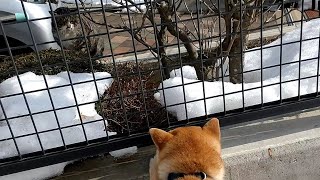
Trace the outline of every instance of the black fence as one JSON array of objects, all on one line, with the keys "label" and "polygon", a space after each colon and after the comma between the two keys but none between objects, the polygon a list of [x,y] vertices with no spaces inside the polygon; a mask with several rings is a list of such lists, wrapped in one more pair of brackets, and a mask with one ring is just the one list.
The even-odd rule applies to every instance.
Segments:
[{"label": "black fence", "polygon": [[79,1],[70,4],[53,1],[32,3],[23,1],[9,2],[10,8],[0,8],[0,108],[0,176],[63,162],[89,157],[132,146],[145,146],[152,143],[147,130],[152,127],[171,129],[179,126],[204,124],[210,117],[218,117],[222,126],[263,118],[320,106],[319,92],[320,30],[319,12],[315,4],[308,1],[219,1],[152,1],[146,0],[142,2],[127,0],[106,2],[101,0],[97,5]]}]

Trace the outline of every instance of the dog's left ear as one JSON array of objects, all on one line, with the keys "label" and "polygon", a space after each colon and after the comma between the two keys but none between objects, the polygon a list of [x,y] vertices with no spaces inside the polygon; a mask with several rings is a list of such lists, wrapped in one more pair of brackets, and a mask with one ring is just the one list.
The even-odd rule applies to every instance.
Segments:
[{"label": "dog's left ear", "polygon": [[167,132],[157,128],[152,128],[149,130],[150,136],[151,134],[152,139],[158,150],[161,150],[165,145],[173,136],[171,133]]},{"label": "dog's left ear", "polygon": [[213,118],[207,122],[203,127],[203,130],[209,131],[209,133],[213,135],[215,137],[220,141],[221,136],[220,132],[220,128],[219,121],[217,118]]}]

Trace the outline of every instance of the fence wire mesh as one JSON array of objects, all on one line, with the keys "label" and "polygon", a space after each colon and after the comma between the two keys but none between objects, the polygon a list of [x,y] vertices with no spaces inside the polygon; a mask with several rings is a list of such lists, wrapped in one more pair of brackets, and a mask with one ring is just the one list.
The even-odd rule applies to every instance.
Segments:
[{"label": "fence wire mesh", "polygon": [[319,8],[314,1],[246,0],[242,1],[188,0],[169,1],[165,0],[145,1],[132,0],[108,1],[102,0],[93,2],[81,1],[13,1],[9,0],[7,7],[0,7],[0,165],[0,175],[4,175],[30,169],[100,154],[130,146],[142,146],[151,143],[147,133],[150,128],[155,127],[169,129],[179,126],[205,123],[208,118],[215,116],[220,118],[222,125],[232,124],[297,110],[319,106],[319,81],[320,33]]}]

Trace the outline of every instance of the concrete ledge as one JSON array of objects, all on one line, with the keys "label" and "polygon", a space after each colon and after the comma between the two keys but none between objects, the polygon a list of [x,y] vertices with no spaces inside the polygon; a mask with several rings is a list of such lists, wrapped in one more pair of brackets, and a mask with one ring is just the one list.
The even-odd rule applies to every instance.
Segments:
[{"label": "concrete ledge", "polygon": [[276,180],[286,179],[295,180],[319,180],[320,176],[320,138],[313,139],[307,139],[288,144],[284,143],[269,146],[261,147],[255,150],[246,151],[242,151],[225,155],[224,159],[227,166],[226,172],[226,180],[242,179],[251,180],[271,180],[269,179]]},{"label": "concrete ledge", "polygon": [[[247,123],[240,126],[227,127],[227,129],[222,131],[224,139],[225,146],[230,146],[223,149],[223,157],[226,164],[226,179],[243,179],[250,180],[257,179],[261,180],[268,179],[287,179],[316,180],[320,179],[320,126],[319,109],[314,111],[304,112],[276,118]],[[237,144],[243,143],[240,145],[234,145]]]},{"label": "concrete ledge", "polygon": [[[262,180],[266,179],[271,180],[287,179],[294,180],[320,180],[320,110],[313,110],[311,111],[299,112],[292,114],[239,124],[222,128],[223,158],[226,165],[226,180]],[[89,179],[94,180],[109,180],[148,179],[149,160],[154,154],[155,150],[153,146],[140,148],[136,154],[126,159],[120,160],[115,160],[111,157],[95,158],[76,163],[66,168],[66,172],[61,176],[54,179],[59,180],[66,179],[75,180]]]}]

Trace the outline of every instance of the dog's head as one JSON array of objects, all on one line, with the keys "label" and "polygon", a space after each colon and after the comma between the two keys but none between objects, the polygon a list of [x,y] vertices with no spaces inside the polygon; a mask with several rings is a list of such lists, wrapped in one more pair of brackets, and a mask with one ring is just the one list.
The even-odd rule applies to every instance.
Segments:
[{"label": "dog's head", "polygon": [[185,127],[181,127],[168,132],[154,128],[150,129],[150,134],[157,149],[157,154],[155,158],[154,166],[155,166],[158,179],[161,180],[175,179],[180,180],[193,180],[206,179],[219,180],[223,178],[224,170],[224,166],[221,157],[220,130],[218,119],[213,118],[202,127],[195,126]]}]

